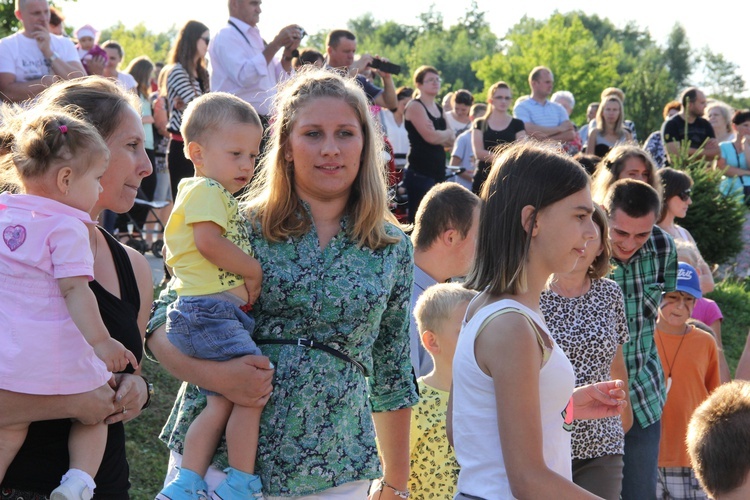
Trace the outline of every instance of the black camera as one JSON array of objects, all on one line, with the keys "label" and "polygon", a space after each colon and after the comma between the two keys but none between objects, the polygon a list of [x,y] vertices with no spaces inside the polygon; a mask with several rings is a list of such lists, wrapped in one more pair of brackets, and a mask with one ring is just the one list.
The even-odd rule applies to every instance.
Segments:
[{"label": "black camera", "polygon": [[374,58],[369,64],[369,66],[382,72],[392,74],[398,75],[401,71],[401,66],[399,65],[384,61],[380,59]]}]

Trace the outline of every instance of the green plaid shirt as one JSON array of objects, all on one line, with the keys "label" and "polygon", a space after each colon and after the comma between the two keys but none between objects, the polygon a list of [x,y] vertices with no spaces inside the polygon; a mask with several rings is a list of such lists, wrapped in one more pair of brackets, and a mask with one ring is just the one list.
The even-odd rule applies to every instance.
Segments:
[{"label": "green plaid shirt", "polygon": [[662,293],[675,290],[678,265],[675,245],[671,236],[655,225],[651,236],[626,264],[613,258],[611,263],[617,266],[611,273],[609,277],[619,284],[623,292],[630,339],[622,348],[628,372],[631,402],[635,418],[642,427],[647,427],[660,419],[666,398],[666,391],[663,372],[654,340],[654,331]]}]

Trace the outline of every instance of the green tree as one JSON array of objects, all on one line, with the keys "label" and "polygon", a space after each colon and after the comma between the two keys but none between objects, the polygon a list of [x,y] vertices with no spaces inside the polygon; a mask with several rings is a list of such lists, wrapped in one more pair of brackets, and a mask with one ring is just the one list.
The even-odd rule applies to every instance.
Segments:
[{"label": "green tree", "polygon": [[676,23],[669,34],[667,46],[664,52],[664,60],[669,70],[671,78],[674,80],[678,88],[685,85],[693,71],[694,67],[694,56],[684,27],[680,24]]},{"label": "green tree", "polygon": [[717,97],[732,96],[738,96],[744,93],[746,87],[746,83],[740,74],[738,65],[729,61],[720,53],[714,53],[707,47],[702,50],[701,60],[703,65],[704,80],[701,85],[706,89],[707,94]]},{"label": "green tree", "polygon": [[126,28],[122,22],[118,22],[118,24],[103,30],[100,38],[102,42],[109,40],[114,40],[122,46],[125,53],[125,56],[121,64],[121,69],[125,68],[132,59],[143,55],[147,56],[153,61],[166,61],[171,44],[176,35],[176,31],[174,27],[170,29],[167,33],[153,33],[145,27],[145,24],[141,23],[132,28]]},{"label": "green tree", "polygon": [[[538,24],[525,18],[510,30],[506,37],[503,49],[478,61],[472,65],[479,79],[483,81],[486,88],[496,81],[505,80],[518,96],[529,92],[528,75],[535,66],[542,65],[549,67],[555,76],[555,88],[572,91],[579,103],[598,101],[602,87],[619,82],[617,67],[623,53],[621,45],[608,37],[600,46],[578,17],[567,19],[562,14],[554,14],[546,23],[537,28]],[[584,106],[576,106],[572,119],[580,123],[584,120],[585,110]]]}]

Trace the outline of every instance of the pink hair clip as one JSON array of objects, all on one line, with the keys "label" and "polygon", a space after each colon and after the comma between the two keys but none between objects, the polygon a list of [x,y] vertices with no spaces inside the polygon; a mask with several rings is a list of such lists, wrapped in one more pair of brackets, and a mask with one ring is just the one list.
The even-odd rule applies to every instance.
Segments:
[{"label": "pink hair clip", "polygon": [[68,127],[65,125],[60,125],[59,128],[60,132],[64,135],[68,132]]}]

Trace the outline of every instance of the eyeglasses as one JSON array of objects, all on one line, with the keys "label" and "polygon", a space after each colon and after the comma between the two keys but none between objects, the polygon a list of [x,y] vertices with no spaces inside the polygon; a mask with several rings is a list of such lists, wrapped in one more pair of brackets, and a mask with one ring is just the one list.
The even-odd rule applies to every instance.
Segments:
[{"label": "eyeglasses", "polygon": [[423,80],[423,83],[426,84],[437,83],[441,83],[442,79],[438,77],[436,78],[427,78]]},{"label": "eyeglasses", "polygon": [[210,36],[205,36],[207,37],[201,37],[202,40],[207,44],[209,44],[210,40]]},{"label": "eyeglasses", "polygon": [[500,100],[511,101],[512,99],[512,97],[508,96],[493,96],[492,100]]},{"label": "eyeglasses", "polygon": [[688,201],[691,197],[691,193],[692,191],[691,189],[687,189],[677,194],[679,195],[676,195],[684,202]]}]

